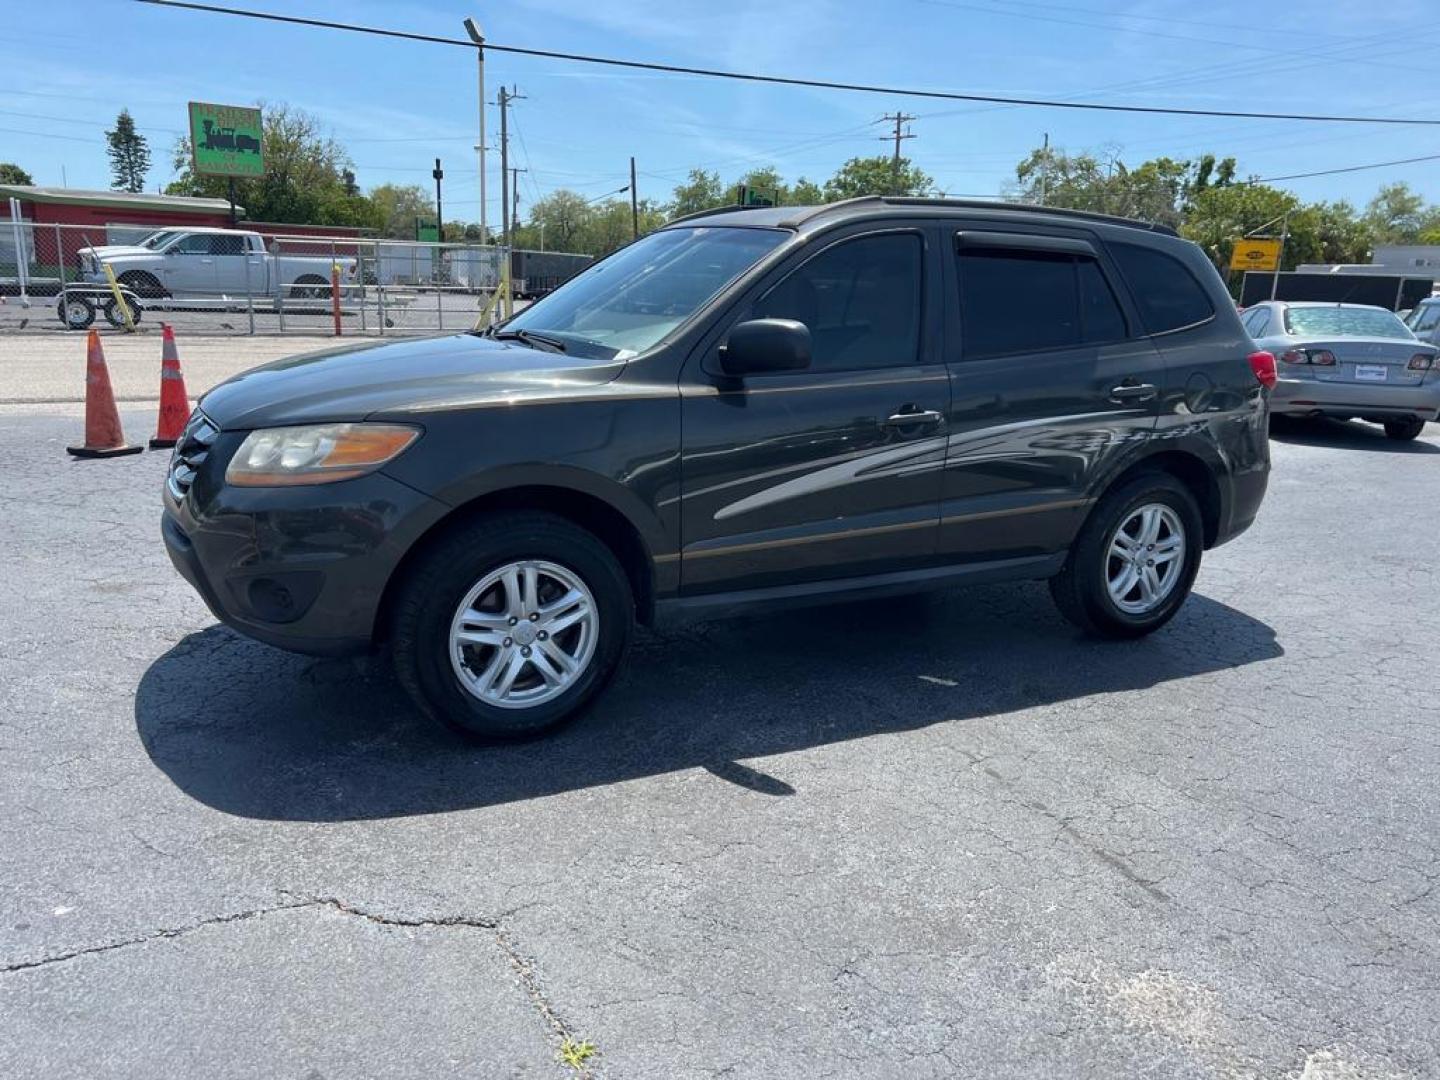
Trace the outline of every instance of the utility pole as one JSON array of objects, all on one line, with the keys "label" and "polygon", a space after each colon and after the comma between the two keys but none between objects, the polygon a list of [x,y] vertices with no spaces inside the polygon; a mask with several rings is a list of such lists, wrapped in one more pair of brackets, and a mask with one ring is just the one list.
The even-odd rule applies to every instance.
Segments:
[{"label": "utility pole", "polygon": [[501,205],[501,244],[504,248],[509,246],[510,225],[509,220],[509,174],[508,151],[508,122],[507,113],[509,96],[506,88],[502,85],[499,90],[497,99],[500,112],[500,145],[502,192]]},{"label": "utility pole", "polygon": [[1040,205],[1044,206],[1047,202],[1050,165],[1049,154],[1049,135],[1046,131],[1043,135],[1041,179],[1041,192]]},{"label": "utility pole", "polygon": [[638,202],[636,184],[636,164],[634,156],[630,156],[630,195],[632,218],[632,239],[638,239]]},{"label": "utility pole", "polygon": [[527,169],[512,166],[510,170],[511,178],[511,197],[512,201],[511,214],[512,229],[519,229],[519,212],[520,196],[518,180],[518,173]]},{"label": "utility pole", "polygon": [[480,204],[479,217],[481,244],[489,244],[489,239],[487,227],[486,116],[485,71],[484,37],[477,23],[468,16],[464,21],[465,30],[477,47],[478,87],[478,130],[479,138],[476,148],[478,155]]},{"label": "utility pole", "polygon": [[437,217],[437,234],[439,242],[443,244],[445,238],[444,233],[443,208],[441,190],[441,183],[444,175],[441,163],[441,159],[437,157],[435,161],[435,166],[431,173],[435,181]]},{"label": "utility pole", "polygon": [[881,141],[889,141],[892,137],[894,144],[892,170],[892,180],[893,194],[898,195],[902,193],[900,189],[901,155],[901,141],[916,137],[907,129],[902,129],[903,125],[916,118],[912,115],[904,114],[898,111],[894,115],[887,114],[882,116],[882,120],[892,122],[894,126],[893,136],[884,137]]},{"label": "utility pole", "polygon": [[[501,128],[500,140],[502,192],[502,244],[505,249],[504,258],[511,259],[513,222],[510,191],[510,171],[508,153],[508,109],[511,102],[522,96],[512,87],[508,92],[502,84],[498,94]],[[507,288],[503,299],[506,317],[513,315],[513,290]]]},{"label": "utility pole", "polygon": [[639,198],[635,193],[635,158],[631,156],[631,240],[639,240]]}]

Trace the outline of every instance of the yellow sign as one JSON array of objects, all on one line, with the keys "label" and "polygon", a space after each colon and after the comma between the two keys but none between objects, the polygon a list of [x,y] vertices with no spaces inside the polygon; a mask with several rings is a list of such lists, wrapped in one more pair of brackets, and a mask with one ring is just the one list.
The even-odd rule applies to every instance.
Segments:
[{"label": "yellow sign", "polygon": [[1230,266],[1231,271],[1274,271],[1278,269],[1281,244],[1280,239],[1268,238],[1241,238],[1234,241]]}]

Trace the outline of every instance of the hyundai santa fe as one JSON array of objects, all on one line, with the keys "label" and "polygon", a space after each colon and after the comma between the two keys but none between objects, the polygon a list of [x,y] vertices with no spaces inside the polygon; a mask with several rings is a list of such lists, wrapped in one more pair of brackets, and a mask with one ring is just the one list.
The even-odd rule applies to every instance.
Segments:
[{"label": "hyundai santa fe", "polygon": [[903,592],[965,582],[1046,579],[1062,613],[1090,634],[1131,639],[1164,625],[1187,598],[1205,551],[1250,526],[1268,483],[1267,396],[1276,364],[1251,344],[1216,271],[1200,249],[1166,229],[1121,219],[1014,205],[866,197],[818,208],[723,209],[678,220],[613,254],[510,320],[475,334],[356,345],[270,363],[212,389],[189,420],[166,477],[162,534],[173,562],[222,622],[262,642],[324,656],[388,646],[402,682],[426,714],[471,736],[493,739],[535,734],[577,713],[600,692],[620,664],[634,627],[681,613]]}]

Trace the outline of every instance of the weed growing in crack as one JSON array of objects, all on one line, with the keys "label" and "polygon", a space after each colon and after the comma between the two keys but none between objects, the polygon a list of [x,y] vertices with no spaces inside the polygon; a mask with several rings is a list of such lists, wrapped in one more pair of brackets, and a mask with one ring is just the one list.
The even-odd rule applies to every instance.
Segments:
[{"label": "weed growing in crack", "polygon": [[567,1036],[563,1041],[559,1051],[558,1056],[562,1063],[577,1070],[583,1069],[587,1061],[597,1053],[596,1046],[587,1040],[577,1041]]}]

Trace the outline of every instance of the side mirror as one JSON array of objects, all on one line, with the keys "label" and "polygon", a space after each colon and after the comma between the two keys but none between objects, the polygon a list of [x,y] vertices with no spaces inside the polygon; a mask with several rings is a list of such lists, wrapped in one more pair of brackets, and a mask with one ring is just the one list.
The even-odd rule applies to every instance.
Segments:
[{"label": "side mirror", "polygon": [[788,319],[764,318],[743,322],[733,327],[727,341],[720,349],[720,366],[726,374],[734,376],[805,369],[810,366],[812,349],[811,333],[804,323]]}]

